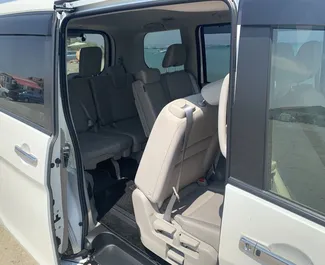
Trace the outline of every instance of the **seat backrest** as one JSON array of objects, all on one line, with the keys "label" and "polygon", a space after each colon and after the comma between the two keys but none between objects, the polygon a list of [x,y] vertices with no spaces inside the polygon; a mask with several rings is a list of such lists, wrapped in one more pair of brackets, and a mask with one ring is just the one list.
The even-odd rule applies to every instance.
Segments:
[{"label": "seat backrest", "polygon": [[102,75],[91,78],[91,84],[93,91],[98,113],[99,118],[101,125],[107,125],[114,122],[121,120],[126,119],[137,116],[137,110],[136,110],[132,92],[132,86],[133,78],[131,74],[125,72],[124,67],[117,65],[110,67],[107,71],[107,75]]},{"label": "seat backrest", "polygon": [[162,86],[160,82],[160,73],[158,69],[148,69],[141,71],[135,75],[136,80],[133,84],[133,92],[135,100],[136,107],[138,111],[143,128],[147,137],[148,137],[155,121],[158,115],[163,108],[169,101]]},{"label": "seat backrest", "polygon": [[[217,122],[218,115],[217,110],[217,105],[210,105],[205,102],[201,94],[196,94],[183,99],[177,99],[165,106],[157,118],[152,130],[140,163],[135,180],[137,186],[152,203],[160,204],[172,194],[172,189],[176,184],[180,168],[183,140],[187,122],[183,107],[187,105],[194,108],[193,117],[193,121],[185,151],[185,158],[183,164],[182,173],[180,177],[180,189],[194,182],[207,173],[218,151]],[[204,93],[207,95],[215,95],[217,98],[220,93],[220,87],[216,87],[210,86],[210,89],[214,89],[215,93]],[[218,102],[218,98],[208,102]]]},{"label": "seat backrest", "polygon": [[68,80],[68,87],[69,101],[73,119],[76,130],[79,133],[87,131],[89,128],[89,119],[91,118],[92,121],[97,121],[97,116],[96,109],[89,83],[91,77],[99,73],[101,69],[100,70],[100,65],[102,58],[102,53],[100,48],[94,47],[88,47],[86,48],[82,48],[80,52],[79,75],[72,79]]},{"label": "seat backrest", "polygon": [[[161,80],[162,78],[162,83],[164,88],[168,94],[170,100],[186,97],[190,95],[195,94],[199,92],[199,88],[195,79],[192,74],[189,73],[184,70],[179,70],[181,71],[167,72],[161,76]],[[187,58],[186,53],[186,49],[185,45],[181,44],[174,44],[169,46],[167,50],[164,58],[162,64],[164,68],[184,66]]]}]

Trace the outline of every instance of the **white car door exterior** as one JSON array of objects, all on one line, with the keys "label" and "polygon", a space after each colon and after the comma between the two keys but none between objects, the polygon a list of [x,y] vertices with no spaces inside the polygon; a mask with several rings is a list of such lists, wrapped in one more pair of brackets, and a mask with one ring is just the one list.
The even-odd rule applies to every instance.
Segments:
[{"label": "white car door exterior", "polygon": [[324,1],[284,0],[242,0],[239,5],[238,35],[239,41],[235,91],[231,96],[231,105],[228,124],[228,166],[229,178],[226,187],[220,246],[219,261],[220,265],[287,265],[319,265],[324,264],[325,254],[323,249],[325,244],[325,81],[324,71],[325,33]]},{"label": "white car door exterior", "polygon": [[[50,166],[50,155],[53,149],[54,142],[52,138],[54,134],[53,97],[54,84],[53,80],[54,66],[53,40],[52,36],[53,18],[54,13],[43,13],[8,15],[0,17],[1,24],[6,26],[0,28],[0,84],[9,90],[6,97],[0,97],[0,222],[19,242],[39,264],[57,264],[56,247],[59,243],[52,228],[52,223],[63,218],[60,214],[56,215],[58,220],[54,220],[51,210],[55,203],[50,192],[49,185],[50,168],[56,166],[53,162]],[[32,93],[21,93],[26,90]]]}]

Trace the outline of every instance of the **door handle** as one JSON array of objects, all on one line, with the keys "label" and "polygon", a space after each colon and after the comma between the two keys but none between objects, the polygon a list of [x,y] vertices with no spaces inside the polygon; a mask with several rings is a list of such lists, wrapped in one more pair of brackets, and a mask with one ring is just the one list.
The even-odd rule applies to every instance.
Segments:
[{"label": "door handle", "polygon": [[294,265],[296,264],[276,254],[271,251],[266,247],[262,245],[257,242],[246,237],[242,237],[240,240],[239,245],[239,249],[247,255],[264,265]]},{"label": "door handle", "polygon": [[23,150],[20,146],[16,145],[14,149],[17,154],[26,162],[34,166],[36,166],[38,162],[38,159],[33,155]]}]

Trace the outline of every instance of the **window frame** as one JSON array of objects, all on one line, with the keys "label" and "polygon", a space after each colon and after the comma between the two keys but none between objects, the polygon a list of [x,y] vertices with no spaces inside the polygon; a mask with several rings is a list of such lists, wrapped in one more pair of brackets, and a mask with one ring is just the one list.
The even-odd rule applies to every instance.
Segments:
[{"label": "window frame", "polygon": [[55,129],[54,106],[55,106],[54,97],[55,79],[54,81],[55,65],[55,30],[56,26],[54,12],[29,12],[28,13],[18,14],[12,14],[5,16],[0,16],[1,25],[5,25],[5,27],[0,27],[0,37],[18,37],[22,38],[27,37],[40,37],[49,38],[49,40],[44,48],[48,56],[49,62],[45,64],[46,70],[44,80],[47,79],[48,88],[44,92],[44,118],[47,122],[45,124],[41,125],[29,119],[0,106],[0,112],[1,112],[35,129],[49,136],[54,134]]},{"label": "window frame", "polygon": [[[270,135],[270,125],[268,116],[269,106],[272,53],[274,30],[280,28],[287,29],[300,27],[298,25],[242,25],[240,39],[239,38],[240,48],[238,54],[237,79],[234,100],[231,110],[230,126],[228,126],[228,140],[229,146],[227,150],[227,167],[228,177],[227,182],[254,195],[325,227],[325,213],[321,213],[297,201],[293,201],[280,196],[268,190],[266,181],[268,180],[270,171],[269,162],[269,148],[268,143]],[[250,156],[243,156],[243,150],[249,150]],[[251,53],[256,54],[253,61],[250,57]],[[254,78],[246,78],[252,74],[254,72]],[[249,97],[253,92],[255,97]],[[242,87],[246,89],[239,89]]]},{"label": "window frame", "polygon": [[[112,37],[105,32],[106,31],[87,29],[88,30],[76,29],[71,29],[67,31],[67,38],[69,38],[69,34],[95,34],[102,35],[104,40],[104,54],[105,64],[102,71],[101,70],[100,74],[104,73],[107,69],[108,67],[112,66],[112,53],[113,55],[112,48]],[[67,49],[66,51],[65,58],[67,55]]]},{"label": "window frame", "polygon": [[[230,51],[231,53],[232,39],[231,41],[232,35],[232,22],[225,22],[225,23],[203,24],[197,26],[195,32],[196,43],[197,57],[197,71],[198,81],[200,85],[207,84],[211,82],[207,80],[207,65],[205,43],[204,32],[203,28],[205,27],[224,26],[229,26],[230,30],[229,35],[230,33]],[[229,66],[231,67],[231,57],[230,55],[229,62],[230,62]]]},{"label": "window frame", "polygon": [[[179,31],[181,40],[181,44],[185,44],[183,42],[183,38],[182,33],[180,28],[176,28],[178,29],[172,29],[157,31],[146,32],[143,36],[143,60],[145,65],[150,69],[152,69],[152,67],[148,66],[148,65],[145,58],[145,39],[148,34],[161,32],[172,31]],[[170,44],[169,46],[175,44],[177,43],[172,43],[174,44]],[[185,64],[184,67],[185,69]],[[162,72],[161,74],[163,74]]]}]

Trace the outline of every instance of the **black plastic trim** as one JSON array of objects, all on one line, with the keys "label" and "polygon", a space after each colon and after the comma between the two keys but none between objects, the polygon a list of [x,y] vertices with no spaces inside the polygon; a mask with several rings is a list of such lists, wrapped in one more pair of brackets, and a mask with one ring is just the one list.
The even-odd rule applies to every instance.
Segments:
[{"label": "black plastic trim", "polygon": [[266,143],[266,139],[268,95],[269,73],[271,50],[271,27],[250,27],[246,26],[241,28],[240,44],[239,48],[237,74],[236,94],[233,98],[231,109],[231,119],[228,127],[229,133],[228,132],[229,141],[227,158],[231,157],[230,170],[230,175],[237,176],[243,181],[258,188],[263,189],[264,183],[265,153]]},{"label": "black plastic trim", "polygon": [[201,28],[202,27],[198,26],[195,31],[196,44],[196,48],[197,68],[197,77],[198,83],[201,87],[202,89],[203,79],[202,81],[201,70],[202,65],[201,58],[201,53],[202,45],[200,41],[201,37]]},{"label": "black plastic trim", "polygon": [[[206,24],[199,25],[197,26],[195,35],[196,35],[197,60],[198,64],[198,69],[197,67],[198,73],[198,78],[199,84],[210,83],[207,79],[207,73],[206,54],[205,43],[204,32],[203,28],[205,27],[222,26],[231,26],[232,22],[228,22],[224,23]],[[203,69],[203,79],[202,81],[201,70],[201,65]],[[229,34],[231,34],[232,28]],[[201,48],[202,52],[200,50]],[[201,64],[202,61],[202,66]]]},{"label": "black plastic trim", "polygon": [[266,191],[260,189],[241,181],[234,177],[228,178],[228,184],[229,184],[241,189],[269,202],[279,206],[300,216],[307,219],[320,225],[325,226],[325,217],[308,208],[303,205],[288,200],[276,194]]},{"label": "black plastic trim", "polygon": [[4,15],[0,16],[0,35],[32,35],[51,36],[52,32],[53,18],[54,12],[49,12],[47,11],[41,12],[31,12],[16,14],[12,14]]},{"label": "black plastic trim", "polygon": [[239,24],[244,25],[292,25],[325,25],[325,19],[324,12],[325,8],[325,0],[285,0],[287,1],[279,0],[239,0]]}]

